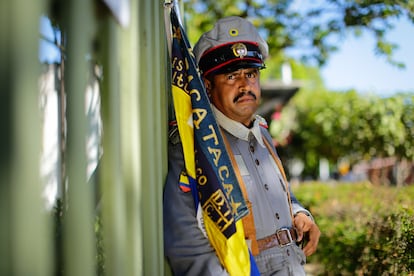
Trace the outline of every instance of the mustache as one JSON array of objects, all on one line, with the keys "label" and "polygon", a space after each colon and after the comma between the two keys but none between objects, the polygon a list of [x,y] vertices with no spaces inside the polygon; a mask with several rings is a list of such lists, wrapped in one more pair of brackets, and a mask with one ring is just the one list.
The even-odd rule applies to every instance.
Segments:
[{"label": "mustache", "polygon": [[246,95],[252,96],[256,101],[257,97],[252,91],[246,91],[244,92],[239,93],[235,98],[234,97],[233,103],[235,103],[241,98]]}]

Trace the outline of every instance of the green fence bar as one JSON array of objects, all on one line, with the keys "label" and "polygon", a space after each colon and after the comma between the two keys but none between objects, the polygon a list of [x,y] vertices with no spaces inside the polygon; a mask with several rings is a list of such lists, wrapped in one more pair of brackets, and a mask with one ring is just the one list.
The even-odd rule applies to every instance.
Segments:
[{"label": "green fence bar", "polygon": [[127,265],[129,258],[127,248],[130,241],[127,240],[126,230],[128,222],[126,216],[127,193],[122,175],[121,150],[120,87],[120,75],[121,71],[119,66],[120,40],[119,36],[120,28],[114,19],[110,17],[106,17],[101,20],[99,25],[98,36],[99,50],[97,54],[103,67],[103,73],[104,77],[102,81],[101,95],[102,99],[102,116],[104,132],[103,143],[104,151],[101,162],[100,176],[101,198],[99,206],[102,220],[103,240],[105,259],[105,275],[134,275],[127,273],[128,269]]},{"label": "green fence bar", "polygon": [[[129,257],[127,261],[128,272],[131,275],[145,275],[143,264],[143,240],[146,240],[142,229],[144,224],[142,216],[142,199],[146,196],[143,182],[141,180],[141,175],[143,172],[143,164],[151,161],[143,159],[141,153],[143,147],[148,146],[142,144],[142,137],[148,130],[141,124],[140,103],[145,100],[140,91],[143,89],[139,70],[139,64],[145,62],[142,58],[142,53],[144,46],[139,42],[139,37],[144,27],[141,23],[143,14],[142,7],[143,3],[149,1],[131,1],[130,5],[131,21],[128,27],[122,30],[120,38],[120,50],[121,86],[121,127],[122,145],[121,149],[123,166],[122,171],[124,179],[125,190],[127,202],[125,215],[127,221],[126,236],[129,241],[126,250]],[[147,80],[151,78],[147,71],[146,73]],[[152,116],[149,113],[147,118]]]},{"label": "green fence bar", "polygon": [[43,6],[43,1],[34,1],[30,2],[19,0],[14,1],[2,1],[0,8],[1,18],[1,29],[0,33],[2,44],[0,52],[1,82],[1,123],[1,169],[0,173],[1,181],[0,244],[2,260],[0,262],[0,275],[51,275],[53,260],[50,225],[50,218],[45,210],[41,195],[42,191],[39,169],[41,139],[40,124],[40,113],[38,101],[38,80],[40,73],[40,65],[38,61],[38,39],[39,19]]},{"label": "green fence bar", "polygon": [[86,134],[85,95],[89,66],[87,58],[91,52],[94,35],[94,23],[95,25],[92,0],[74,0],[65,2],[65,25],[67,32],[67,42],[65,78],[67,101],[67,147],[66,164],[68,180],[67,195],[65,206],[67,210],[64,226],[64,275],[95,275],[95,259],[96,255],[94,233],[94,198],[91,185],[88,185],[86,178]]},{"label": "green fence bar", "polygon": [[142,129],[147,130],[142,132],[140,136],[141,154],[141,160],[148,160],[141,164],[142,172],[140,177],[142,184],[142,206],[141,210],[144,240],[143,241],[143,258],[145,275],[164,275],[163,268],[158,261],[163,260],[162,217],[162,188],[165,180],[163,174],[167,166],[166,150],[165,146],[167,141],[167,104],[165,100],[168,92],[165,85],[169,72],[167,62],[164,26],[164,17],[163,3],[154,2],[144,2],[140,7],[138,16],[140,24],[138,43],[139,47],[140,59],[138,76],[140,82],[139,89],[139,121]]}]

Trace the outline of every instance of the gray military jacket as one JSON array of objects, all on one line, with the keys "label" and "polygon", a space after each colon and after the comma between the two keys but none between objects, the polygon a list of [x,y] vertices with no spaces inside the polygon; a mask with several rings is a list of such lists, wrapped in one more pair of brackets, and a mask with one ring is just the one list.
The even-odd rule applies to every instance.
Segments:
[{"label": "gray military jacket", "polygon": [[[291,227],[292,223],[284,180],[276,164],[264,143],[263,139],[267,139],[271,144],[271,137],[267,130],[260,125],[260,120],[256,119],[252,128],[247,128],[243,125],[228,118],[212,106],[218,122],[227,138],[232,150],[252,205],[257,239],[274,234],[276,230],[285,227]],[[174,130],[170,136],[169,143],[169,170],[164,191],[164,242],[165,254],[175,275],[228,275],[220,263],[213,249],[199,227],[195,211],[194,202],[191,192],[183,192],[179,187],[179,176],[184,167],[182,148],[178,135],[178,131]],[[284,257],[277,258],[266,256],[267,252],[273,256],[283,256],[282,252],[275,252],[271,250],[265,250],[255,257],[260,271],[264,269],[276,270],[286,261]],[[293,213],[304,212],[310,215],[308,211],[302,207],[291,192],[291,197]],[[303,253],[294,244],[294,250],[300,258],[300,263],[304,263]]]}]

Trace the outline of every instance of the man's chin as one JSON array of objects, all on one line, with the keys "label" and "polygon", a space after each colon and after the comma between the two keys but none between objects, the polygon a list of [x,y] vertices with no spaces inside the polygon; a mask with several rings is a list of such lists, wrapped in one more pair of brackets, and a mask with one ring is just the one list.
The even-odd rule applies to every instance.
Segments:
[{"label": "man's chin", "polygon": [[243,114],[243,117],[248,118],[253,118],[256,112],[257,108],[244,108],[240,110],[240,114]]},{"label": "man's chin", "polygon": [[251,113],[254,114],[257,110],[258,107],[256,103],[251,103],[253,102],[248,103],[246,102],[238,105],[239,106],[239,110],[245,114],[247,113]]}]

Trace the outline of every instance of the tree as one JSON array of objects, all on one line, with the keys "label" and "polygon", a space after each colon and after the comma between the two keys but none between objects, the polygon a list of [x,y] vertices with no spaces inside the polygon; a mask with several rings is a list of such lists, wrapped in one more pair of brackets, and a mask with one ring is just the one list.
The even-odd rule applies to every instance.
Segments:
[{"label": "tree", "polygon": [[[306,161],[306,173],[317,177],[317,168],[319,159],[323,157],[329,160],[331,164],[335,164],[343,157],[347,157],[351,163],[362,160],[370,160],[377,157],[395,157],[399,160],[414,160],[414,110],[414,94],[397,94],[388,98],[383,98],[376,96],[359,95],[356,91],[338,92],[329,92],[321,90],[315,91],[304,90],[299,92],[301,95],[294,98],[282,112],[281,120],[270,123],[270,131],[277,141],[285,137],[279,137],[282,133],[290,132],[290,139],[288,144],[279,150],[282,154],[287,150],[290,158],[295,157]],[[279,131],[283,127],[283,132]]]},{"label": "tree", "polygon": [[308,64],[323,65],[329,57],[331,53],[337,50],[340,39],[344,37],[348,30],[353,30],[355,35],[359,35],[364,31],[370,32],[375,38],[376,43],[375,50],[378,54],[385,56],[391,64],[401,67],[405,64],[393,60],[393,52],[398,46],[386,39],[387,32],[393,28],[393,20],[404,16],[414,23],[414,1],[408,0],[361,0],[357,1],[343,0],[296,1],[288,0],[222,0],[218,1],[206,0],[184,0],[184,8],[191,41],[195,41],[202,33],[211,28],[216,20],[225,16],[235,15],[247,18],[259,29],[266,39],[270,47],[270,55],[276,55],[283,50],[292,49],[300,49],[300,60]]},{"label": "tree", "polygon": [[[270,56],[267,62],[268,68],[263,71],[262,79],[280,77],[279,66],[287,60],[292,65],[295,78],[307,81],[289,105],[283,109],[281,120],[270,124],[272,134],[277,141],[288,146],[278,148],[282,158],[285,152],[290,158],[297,157],[305,161],[307,173],[316,177],[319,159],[324,156],[334,165],[340,158],[345,156],[360,160],[375,157],[395,156],[402,159],[414,160],[413,128],[413,95],[400,95],[387,99],[372,96],[360,95],[355,91],[341,92],[327,92],[320,79],[318,67],[324,64],[338,48],[342,40],[351,30],[356,36],[369,32],[376,40],[374,52],[387,58],[388,62],[398,67],[404,67],[404,64],[393,59],[393,52],[399,46],[386,39],[386,35],[393,27],[395,20],[404,17],[414,23],[414,0],[318,0],[314,1],[284,0],[223,0],[219,1],[205,0],[183,0],[188,33],[192,42],[196,41],[202,33],[211,28],[216,20],[225,16],[235,15],[247,18],[257,27],[269,44]],[[300,53],[296,57],[290,53]]]}]

